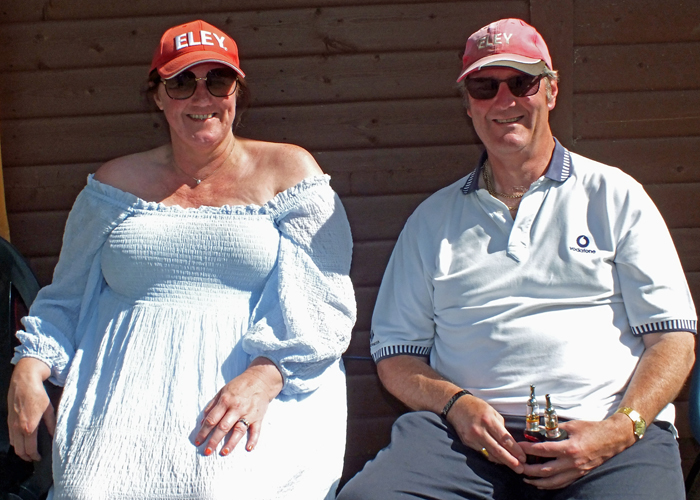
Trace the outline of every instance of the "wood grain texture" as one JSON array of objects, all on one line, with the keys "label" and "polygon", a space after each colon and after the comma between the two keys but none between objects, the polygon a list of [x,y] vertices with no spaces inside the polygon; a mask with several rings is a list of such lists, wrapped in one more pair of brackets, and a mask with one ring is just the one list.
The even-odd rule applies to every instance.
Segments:
[{"label": "wood grain texture", "polygon": [[693,272],[686,272],[686,276],[693,300],[695,304],[700,303],[700,272],[691,271]]},{"label": "wood grain texture", "polygon": [[575,94],[573,103],[576,119],[574,127],[575,144],[579,139],[605,139],[674,137],[697,136],[700,129],[700,89],[687,90],[647,92]]},{"label": "wood grain texture", "polygon": [[429,194],[414,194],[367,197],[347,197],[343,199],[352,230],[354,240],[356,241],[396,239],[401,231],[406,220],[415,209]]},{"label": "wood grain texture", "polygon": [[374,241],[360,242],[356,243],[353,249],[353,253],[352,266],[350,276],[355,286],[378,286],[381,282],[383,274],[392,252],[395,245],[395,240],[388,240],[386,241]]},{"label": "wood grain texture", "polygon": [[620,168],[643,184],[682,183],[700,182],[700,164],[697,160],[700,156],[700,136],[690,136],[686,137],[655,137],[639,139],[611,139],[605,138],[586,140],[577,140],[574,151],[595,160]]},{"label": "wood grain texture", "polygon": [[560,79],[557,85],[558,91],[555,110],[550,114],[549,121],[553,131],[565,147],[570,148],[573,143],[574,118],[572,104],[574,65],[574,49],[573,30],[574,18],[573,14],[574,0],[531,0],[530,5],[531,24],[535,26],[546,41],[552,59],[553,69],[559,71]]},{"label": "wood grain texture", "polygon": [[696,227],[682,228],[672,229],[670,232],[683,267],[686,273],[700,272],[700,252],[697,251],[698,242],[700,242],[700,228]]},{"label": "wood grain texture", "polygon": [[[527,1],[496,1],[491,2],[433,2],[413,4],[368,5],[319,8],[286,9],[202,14],[202,18],[230,34],[238,44],[244,71],[247,58],[278,57],[345,53],[411,51],[415,50],[462,49],[469,34],[495,18],[512,16],[528,18]],[[13,46],[13,50],[0,52],[0,70],[8,71],[139,65],[148,65],[162,33],[169,27],[192,20],[192,15],[171,15],[88,20],[71,20],[36,23],[6,24],[0,34],[0,44]]]},{"label": "wood grain texture", "polygon": [[700,197],[700,183],[688,183],[684,184],[649,185],[644,187],[657,206],[667,225],[670,229],[681,228],[695,228],[700,227],[700,210],[694,210],[688,208],[696,206]]},{"label": "wood grain texture", "polygon": [[[355,328],[352,334],[352,338],[348,349],[344,355],[357,358],[366,358],[370,356],[369,343],[369,331],[366,330],[362,331]],[[358,373],[366,373],[367,364],[357,363],[355,366]]]},{"label": "wood grain texture", "polygon": [[375,303],[378,291],[378,286],[355,286],[355,293],[357,304],[357,318],[355,326],[355,331],[369,331],[371,326],[371,318]]},{"label": "wood grain texture", "polygon": [[389,194],[434,192],[464,177],[475,168],[483,150],[481,145],[471,145],[463,144],[414,147],[382,148],[330,151],[318,151],[313,153],[322,168],[332,176],[332,185],[340,195],[368,196]]},{"label": "wood grain texture", "polygon": [[101,163],[81,163],[77,164],[50,165],[35,167],[28,167],[5,168],[4,173],[6,188],[8,209],[14,213],[18,212],[67,210],[71,208],[78,194],[86,184],[88,174],[95,172]]},{"label": "wood grain texture", "polygon": [[[103,0],[99,2],[87,0],[22,0],[4,0],[0,16],[0,23],[9,22],[31,22],[70,19],[110,18],[121,17],[158,16],[178,14],[187,14],[194,18],[205,13],[228,12],[232,13],[250,10],[278,10],[281,6],[280,0],[238,0],[224,3],[219,0],[201,0],[195,3],[187,0],[171,0],[167,2],[147,2],[143,1],[127,2],[116,0]],[[348,0],[284,0],[282,8],[322,8],[348,5]],[[392,4],[389,0],[363,0],[361,4],[370,5]],[[426,0],[402,0],[402,3],[424,3]]]},{"label": "wood grain texture", "polygon": [[373,418],[391,415],[396,415],[406,410],[406,407],[397,400],[386,391],[380,382],[376,373],[365,375],[349,375],[347,387],[348,393],[348,400],[353,402],[351,411],[349,408],[349,417],[354,418]]},{"label": "wood grain texture", "polygon": [[[238,133],[243,136],[278,142],[291,142],[311,150],[319,150],[382,147],[409,147],[433,145],[477,144],[478,140],[467,119],[459,97],[417,100],[403,100],[392,102],[355,102],[314,106],[262,107],[250,109]],[[9,166],[108,161],[113,158],[152,148],[168,141],[167,127],[159,113],[153,113],[58,118],[3,120],[1,124],[4,141],[3,160]]]},{"label": "wood grain texture", "polygon": [[[279,105],[311,104],[444,97],[455,97],[459,95],[454,83],[461,67],[461,50],[362,54],[344,54],[245,60],[247,81],[253,97],[252,107]],[[137,113],[155,109],[145,93],[148,65],[41,71],[22,71],[6,73],[0,81],[0,100],[5,104],[1,110],[0,118],[4,119]]]},{"label": "wood grain texture", "polygon": [[698,89],[698,79],[697,65],[688,62],[700,60],[700,42],[676,42],[649,44],[577,46],[575,50],[573,84],[575,93],[598,92],[602,93]]},{"label": "wood grain texture", "polygon": [[617,0],[613,2],[606,0],[575,0],[574,22],[574,39],[576,45],[610,45],[619,44],[700,41],[700,32],[697,28],[697,22],[700,17],[700,2],[679,0],[664,2],[652,0]]},{"label": "wood grain texture", "polygon": [[58,254],[46,257],[31,257],[27,259],[39,282],[40,286],[47,286],[52,282],[53,272],[58,260]]},{"label": "wood grain texture", "polygon": [[9,222],[14,244],[26,258],[57,256],[62,244],[63,233],[68,214],[68,211],[49,211],[45,212],[29,212],[8,214]]},{"label": "wood grain texture", "polygon": [[[340,195],[369,196],[389,194],[434,192],[467,175],[475,166],[483,149],[481,145],[449,145],[439,146],[359,149],[355,150],[319,151],[313,153],[322,168],[332,176],[331,185]],[[575,151],[591,158],[620,168],[644,184],[683,183],[700,182],[700,137],[674,137],[652,139],[582,140],[577,143]],[[94,163],[12,167],[5,167],[4,173],[8,208],[11,213],[35,210],[66,210],[70,208],[78,191],[84,185],[87,174],[99,168],[100,162]]]},{"label": "wood grain texture", "polygon": [[[433,192],[465,176],[475,167],[482,150],[481,146],[458,145],[398,148],[325,151],[313,153],[323,170],[331,175],[331,186],[342,196],[363,196]],[[97,170],[101,162],[95,163],[55,164],[32,166],[6,167],[4,172],[6,187],[8,209],[12,212],[67,210],[71,207],[80,189],[85,185],[88,174]]]},{"label": "wood grain texture", "polygon": [[[477,144],[478,140],[458,97],[386,102],[355,102],[313,106],[261,107],[251,109],[240,131],[241,135],[282,142],[293,142],[312,150],[384,147],[406,147],[465,144]],[[40,119],[2,120],[4,163],[9,166],[102,161],[159,145],[167,140],[167,133],[160,115],[155,113]],[[689,137],[700,127],[700,116],[695,111],[700,103],[700,91],[669,91],[613,94],[580,94],[573,97],[578,118],[575,132],[577,136],[575,151],[580,140],[596,140]]]}]

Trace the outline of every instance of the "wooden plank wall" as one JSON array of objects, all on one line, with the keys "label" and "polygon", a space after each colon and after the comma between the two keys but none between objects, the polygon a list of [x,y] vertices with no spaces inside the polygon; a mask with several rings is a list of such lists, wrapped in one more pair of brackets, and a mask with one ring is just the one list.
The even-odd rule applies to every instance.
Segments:
[{"label": "wooden plank wall", "polygon": [[[661,211],[672,233],[696,303],[700,305],[700,255],[696,249],[700,238],[700,119],[700,73],[698,64],[700,53],[700,3],[676,1],[665,3],[642,0],[626,0],[614,2],[603,0],[576,0],[574,35],[574,151],[620,167],[642,183]],[[687,387],[677,399],[678,425],[684,469],[689,470],[699,446],[691,436],[687,415]]]},{"label": "wooden plank wall", "polygon": [[[700,232],[698,159],[700,151],[697,69],[700,35],[694,24],[700,9],[695,3],[676,0],[662,3],[649,0],[470,0],[433,2],[425,0],[290,0],[184,1],[4,0],[0,10],[0,117],[7,204],[13,242],[28,256],[42,283],[48,283],[58,254],[65,217],[87,174],[110,158],[156,146],[168,139],[164,123],[147,105],[143,92],[148,63],[160,34],[170,26],[200,17],[226,30],[237,40],[254,99],[240,133],[254,138],[297,143],[311,151],[332,180],[347,209],[356,242],[352,273],[360,314],[347,360],[350,401],[349,432],[346,477],[351,475],[387,441],[391,422],[403,408],[380,389],[372,363],[366,360],[370,315],[383,270],[404,220],[428,194],[469,172],[481,151],[454,86],[467,35],[494,19],[513,16],[533,22],[549,42],[555,64],[562,73],[561,91],[552,121],[556,135],[573,150],[623,168],[646,185],[672,230],[696,298],[700,298],[700,258],[694,248]],[[681,395],[681,444],[687,462],[698,452],[683,415],[686,393]]]}]

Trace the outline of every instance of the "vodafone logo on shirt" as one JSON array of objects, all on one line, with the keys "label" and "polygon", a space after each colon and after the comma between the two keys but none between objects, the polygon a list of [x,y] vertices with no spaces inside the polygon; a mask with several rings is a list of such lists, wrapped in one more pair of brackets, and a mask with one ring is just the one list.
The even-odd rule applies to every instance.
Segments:
[{"label": "vodafone logo on shirt", "polygon": [[201,45],[215,46],[216,43],[222,49],[228,51],[228,48],[224,45],[225,37],[224,37],[212,32],[204,30],[201,30],[197,32],[190,31],[190,32],[180,34],[174,38],[174,42],[175,50],[181,50],[190,47]]},{"label": "vodafone logo on shirt", "polygon": [[587,248],[590,243],[590,238],[585,235],[580,235],[576,240],[577,247],[571,246],[569,248],[570,250],[575,252],[592,254],[596,253],[596,250]]}]

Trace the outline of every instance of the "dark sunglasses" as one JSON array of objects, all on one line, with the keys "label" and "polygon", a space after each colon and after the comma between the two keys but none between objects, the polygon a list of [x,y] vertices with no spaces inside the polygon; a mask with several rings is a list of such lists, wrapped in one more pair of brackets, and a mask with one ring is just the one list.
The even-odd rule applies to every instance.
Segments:
[{"label": "dark sunglasses", "polygon": [[532,96],[538,92],[541,80],[544,75],[531,75],[523,74],[501,80],[493,78],[466,78],[465,83],[466,89],[471,97],[478,100],[486,100],[494,98],[497,94],[501,83],[506,83],[513,96],[518,97]]},{"label": "dark sunglasses", "polygon": [[198,81],[204,80],[209,93],[213,96],[218,97],[226,97],[231,95],[236,91],[238,74],[232,68],[216,68],[207,72],[206,76],[199,78],[191,71],[184,71],[169,79],[162,79],[167,94],[170,98],[181,100],[190,98],[195,92]]}]

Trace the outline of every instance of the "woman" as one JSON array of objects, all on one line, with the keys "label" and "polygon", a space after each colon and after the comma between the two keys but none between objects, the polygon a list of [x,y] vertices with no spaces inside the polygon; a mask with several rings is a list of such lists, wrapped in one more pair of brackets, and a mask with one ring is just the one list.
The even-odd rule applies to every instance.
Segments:
[{"label": "woman", "polygon": [[351,239],[344,209],[311,155],[299,147],[244,139],[232,134],[243,80],[235,42],[223,32],[200,20],[167,30],[151,64],[152,96],[170,125],[171,144],[107,162],[91,177],[70,214],[53,283],[41,291],[23,324],[9,396],[11,441],[20,458],[37,459],[35,430],[42,417],[53,428],[53,412],[41,382],[47,379],[64,387],[53,438],[54,499],[224,499],[332,498],[342,470],[346,419],[345,382],[340,356],[347,346],[355,316],[354,296],[349,278]]}]

